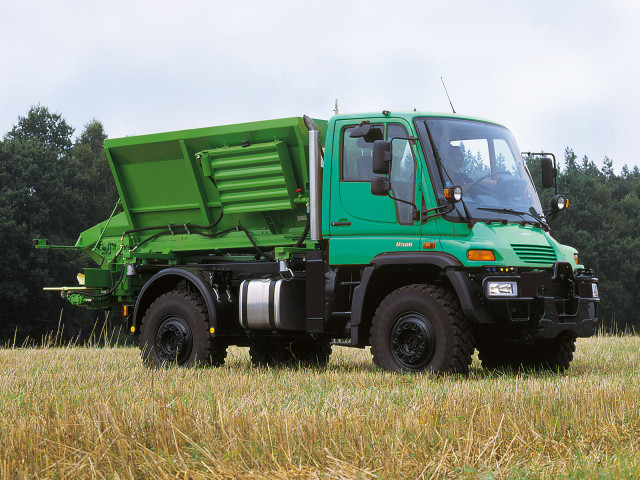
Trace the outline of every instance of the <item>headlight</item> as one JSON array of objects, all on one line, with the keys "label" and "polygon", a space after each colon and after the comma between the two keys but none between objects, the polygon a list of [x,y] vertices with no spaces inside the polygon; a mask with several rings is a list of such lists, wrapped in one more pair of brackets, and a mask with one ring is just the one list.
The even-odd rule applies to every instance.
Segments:
[{"label": "headlight", "polygon": [[461,186],[453,186],[444,188],[444,196],[449,202],[454,203],[459,202],[462,198],[463,192]]},{"label": "headlight", "polygon": [[485,294],[487,298],[494,297],[518,297],[517,281],[508,281],[490,280],[485,283]]},{"label": "headlight", "polygon": [[598,285],[594,283],[592,285],[592,294],[593,298],[599,298],[598,289]]},{"label": "headlight", "polygon": [[552,197],[551,202],[552,212],[558,212],[565,209],[569,207],[569,199],[565,195],[561,194],[557,194]]}]

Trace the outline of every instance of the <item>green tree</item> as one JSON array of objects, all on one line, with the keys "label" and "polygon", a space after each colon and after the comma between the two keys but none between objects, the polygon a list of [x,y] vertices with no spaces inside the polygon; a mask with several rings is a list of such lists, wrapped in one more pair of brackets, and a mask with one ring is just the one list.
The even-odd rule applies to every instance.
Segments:
[{"label": "green tree", "polygon": [[107,218],[110,214],[118,198],[116,187],[108,164],[103,146],[107,136],[101,123],[94,119],[85,125],[83,131],[74,144],[72,151],[73,156],[83,173],[83,175],[91,180],[83,185],[82,195],[86,205],[85,209],[89,214],[94,224]]},{"label": "green tree", "polygon": [[[640,278],[640,239],[636,233],[640,222],[640,172],[636,166],[632,171],[627,166],[623,167],[621,176],[617,176],[613,170],[612,161],[606,156],[601,170],[585,156],[578,163],[576,154],[567,147],[564,158],[565,169],[559,172],[557,179],[558,190],[570,198],[570,207],[550,223],[553,236],[562,243],[570,245],[578,249],[582,263],[587,267],[594,269],[600,281],[599,291],[602,298],[599,315],[605,326],[610,327],[615,323],[618,328],[633,327],[640,328],[640,298],[636,294]],[[552,192],[548,191],[541,192],[539,183],[541,179],[539,160],[528,158],[528,167],[541,195],[543,206],[548,205]]]},{"label": "green tree", "polygon": [[59,114],[50,112],[46,107],[37,106],[31,108],[6,135],[0,145],[0,248],[3,252],[3,260],[0,264],[0,338],[11,338],[16,331],[19,339],[26,336],[37,339],[44,333],[56,329],[62,308],[67,332],[71,337],[91,329],[96,314],[79,309],[71,308],[54,293],[41,291],[44,286],[72,285],[76,275],[87,262],[80,253],[57,250],[35,250],[30,241],[34,238],[48,238],[52,244],[73,245],[80,232],[104,219],[108,203],[113,205],[115,191],[104,178],[105,167],[98,165],[104,158],[98,146],[105,136],[101,125],[96,120],[88,124],[76,142],[72,140],[73,129]]}]

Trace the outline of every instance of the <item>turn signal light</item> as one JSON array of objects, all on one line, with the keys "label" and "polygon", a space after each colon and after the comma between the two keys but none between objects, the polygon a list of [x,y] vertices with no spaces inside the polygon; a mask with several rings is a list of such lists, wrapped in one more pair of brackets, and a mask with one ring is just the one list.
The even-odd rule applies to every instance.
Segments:
[{"label": "turn signal light", "polygon": [[468,250],[468,259],[472,261],[495,261],[495,255],[493,251],[489,250]]},{"label": "turn signal light", "polygon": [[452,203],[458,203],[462,198],[463,193],[461,186],[453,186],[444,188],[444,195],[445,199]]},{"label": "turn signal light", "polygon": [[577,253],[574,253],[574,260],[576,265],[579,264],[579,258]]}]

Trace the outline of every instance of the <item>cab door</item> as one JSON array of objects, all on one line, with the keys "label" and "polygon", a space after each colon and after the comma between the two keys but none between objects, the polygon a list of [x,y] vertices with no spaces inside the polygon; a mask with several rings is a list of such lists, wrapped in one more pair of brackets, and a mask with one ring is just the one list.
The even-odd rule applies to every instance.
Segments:
[{"label": "cab door", "polygon": [[[333,264],[367,264],[378,254],[386,252],[409,251],[419,251],[420,222],[414,216],[414,208],[409,204],[396,201],[387,196],[376,196],[371,194],[370,183],[375,176],[372,169],[372,159],[373,143],[368,143],[362,138],[350,138],[350,133],[358,125],[359,121],[337,121],[333,142],[334,159],[331,165],[331,186],[329,240],[329,261]],[[385,119],[384,122],[372,123],[384,130],[384,135],[387,140],[398,138],[392,142],[392,166],[390,176],[393,196],[414,204],[420,210],[421,193],[416,187],[416,179],[421,177],[420,167],[416,161],[416,148],[403,138],[409,137],[409,126],[401,120]]]}]

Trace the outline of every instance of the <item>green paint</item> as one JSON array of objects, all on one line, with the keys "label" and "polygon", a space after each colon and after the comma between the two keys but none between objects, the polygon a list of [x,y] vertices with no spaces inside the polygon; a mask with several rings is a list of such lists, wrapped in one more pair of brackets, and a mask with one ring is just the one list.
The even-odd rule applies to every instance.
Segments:
[{"label": "green paint", "polygon": [[[558,244],[546,231],[530,225],[491,223],[477,223],[470,230],[464,222],[438,216],[423,223],[419,220],[399,222],[402,206],[389,198],[371,195],[369,181],[343,181],[341,175],[343,129],[366,120],[383,126],[387,133],[402,127],[410,137],[418,137],[414,119],[428,117],[473,120],[499,125],[470,117],[419,112],[391,112],[336,116],[327,121],[317,120],[324,149],[324,168],[322,172],[322,244],[314,244],[308,240],[299,248],[293,248],[305,228],[309,195],[308,162],[308,131],[299,117],[105,140],[105,149],[120,197],[121,212],[82,233],[75,244],[100,265],[100,269],[87,269],[87,278],[93,286],[104,287],[110,272],[117,280],[124,263],[175,265],[191,263],[209,253],[235,260],[251,259],[251,244],[242,231],[229,230],[239,225],[248,230],[261,248],[273,251],[277,259],[286,259],[307,249],[328,248],[330,263],[334,265],[366,265],[377,255],[388,252],[440,251],[449,253],[470,267],[489,264],[528,267],[548,267],[558,259],[574,263],[574,249]],[[418,142],[411,148],[407,147],[393,164],[410,157],[415,163],[411,185],[407,184],[407,200],[426,210],[439,206],[423,145]],[[145,280],[139,276],[132,280],[126,279],[113,294],[117,298],[132,298]],[[496,262],[473,262],[466,259],[469,249],[486,249],[495,252]],[[228,233],[214,238],[198,235],[192,225],[212,225],[222,210],[224,214],[218,224],[201,232],[211,234],[229,229]],[[88,304],[78,294],[69,294],[71,303]],[[126,230],[159,227],[123,235]],[[511,222],[522,220],[515,215]]]}]

